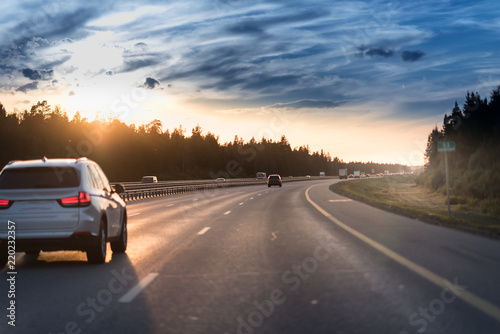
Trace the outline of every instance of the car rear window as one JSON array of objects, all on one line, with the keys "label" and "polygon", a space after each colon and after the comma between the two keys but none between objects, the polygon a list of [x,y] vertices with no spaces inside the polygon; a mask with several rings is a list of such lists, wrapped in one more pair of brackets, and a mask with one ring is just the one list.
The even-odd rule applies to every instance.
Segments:
[{"label": "car rear window", "polygon": [[279,176],[270,176],[270,179],[277,180],[279,180]]},{"label": "car rear window", "polygon": [[32,167],[28,168],[17,168],[5,169],[0,176],[0,189],[32,189],[55,188],[65,188],[78,187],[80,183],[76,169],[69,167]]}]

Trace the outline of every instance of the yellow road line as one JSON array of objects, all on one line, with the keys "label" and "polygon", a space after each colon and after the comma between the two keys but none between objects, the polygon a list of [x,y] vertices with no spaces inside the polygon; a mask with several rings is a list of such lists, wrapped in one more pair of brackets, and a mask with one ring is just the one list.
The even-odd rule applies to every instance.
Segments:
[{"label": "yellow road line", "polygon": [[307,201],[322,214],[335,224],[359,239],[408,269],[438,286],[448,290],[462,300],[473,306],[494,318],[498,321],[500,321],[500,308],[472,293],[462,289],[458,292],[453,289],[448,288],[454,284],[423,267],[400,255],[379,243],[346,225],[323,209],[310,198],[309,194],[309,190],[316,186],[311,186],[306,190],[305,194]]}]

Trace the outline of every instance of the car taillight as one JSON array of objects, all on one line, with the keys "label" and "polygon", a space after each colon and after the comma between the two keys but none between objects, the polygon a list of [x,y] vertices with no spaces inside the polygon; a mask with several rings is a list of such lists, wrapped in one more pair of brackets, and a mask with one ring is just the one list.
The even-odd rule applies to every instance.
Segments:
[{"label": "car taillight", "polygon": [[58,200],[59,204],[64,207],[84,207],[90,205],[90,194],[85,192],[79,192],[79,195],[77,196],[68,197]]},{"label": "car taillight", "polygon": [[13,203],[13,201],[6,200],[2,199],[0,199],[0,209],[6,209],[10,207]]}]

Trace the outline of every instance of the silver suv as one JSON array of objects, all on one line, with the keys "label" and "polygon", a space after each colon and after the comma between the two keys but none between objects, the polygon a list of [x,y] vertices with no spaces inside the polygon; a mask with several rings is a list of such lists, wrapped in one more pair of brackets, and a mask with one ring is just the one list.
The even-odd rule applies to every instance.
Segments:
[{"label": "silver suv", "polygon": [[[89,263],[105,263],[107,243],[109,240],[113,252],[125,252],[127,245],[127,221],[126,204],[118,194],[125,191],[120,184],[112,188],[106,176],[96,163],[85,158],[75,159],[44,159],[38,160],[14,161],[7,164],[0,173],[0,269],[7,263],[8,253],[13,251],[11,245],[15,245],[15,250],[37,255],[41,251],[75,250],[86,251]],[[12,239],[12,230],[15,230],[15,242],[8,242]]]}]

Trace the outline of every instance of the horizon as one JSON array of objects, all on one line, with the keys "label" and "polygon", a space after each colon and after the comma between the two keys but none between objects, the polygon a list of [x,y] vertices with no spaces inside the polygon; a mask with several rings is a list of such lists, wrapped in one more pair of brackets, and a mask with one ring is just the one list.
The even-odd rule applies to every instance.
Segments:
[{"label": "horizon", "polygon": [[343,160],[423,166],[428,135],[453,108],[455,101],[462,105],[467,91],[477,92],[485,99],[500,82],[497,65],[500,51],[498,19],[500,3],[488,1],[475,2],[421,1],[406,4],[380,2],[335,2],[317,1],[305,4],[299,2],[207,0],[202,2],[174,1],[169,3],[122,1],[63,2],[55,0],[48,2],[36,1],[21,6],[15,0],[2,3],[0,33],[0,100],[9,112],[28,109],[39,101],[46,101],[52,106],[61,106],[71,119],[76,112],[92,120],[96,114],[112,116],[127,124],[146,124],[156,119],[162,122],[164,132],[181,126],[188,131],[198,125],[206,132],[219,136],[221,143],[231,142],[236,135],[248,142],[251,138],[278,141],[284,134],[292,148],[308,145],[313,152],[322,151]]}]

